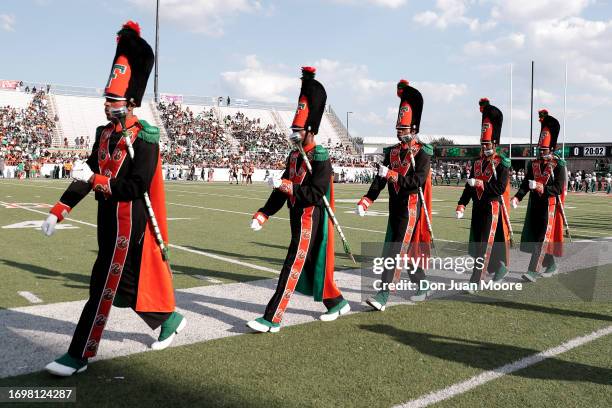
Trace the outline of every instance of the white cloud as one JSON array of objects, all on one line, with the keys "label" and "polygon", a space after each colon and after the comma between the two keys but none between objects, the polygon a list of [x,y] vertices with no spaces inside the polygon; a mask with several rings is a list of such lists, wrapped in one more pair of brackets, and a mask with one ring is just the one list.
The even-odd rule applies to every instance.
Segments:
[{"label": "white cloud", "polygon": [[[355,119],[361,122],[367,123],[367,124],[380,126],[389,123],[385,119],[378,114],[374,112],[368,112],[364,113],[358,113],[355,115],[350,117],[350,119]],[[355,133],[352,130],[351,133]]]},{"label": "white cloud", "polygon": [[559,101],[558,97],[554,94],[550,92],[543,90],[544,89],[535,88],[534,91],[534,100],[537,105],[537,103],[544,104],[549,104],[554,103]]},{"label": "white cloud", "polygon": [[364,3],[372,4],[372,5],[390,8],[394,9],[402,6],[406,4],[406,0],[334,0],[335,3],[348,4],[361,5]]},{"label": "white cloud", "polygon": [[526,22],[540,20],[554,20],[579,15],[589,4],[593,2],[592,0],[510,0],[495,0],[496,5],[492,9],[492,17],[499,20]]},{"label": "white cloud", "polygon": [[14,31],[14,27],[15,23],[16,20],[14,15],[10,14],[0,14],[0,27],[2,30],[11,32]]},{"label": "white cloud", "polygon": [[436,11],[428,10],[417,14],[413,17],[413,21],[424,26],[431,26],[443,30],[452,25],[467,25],[472,31],[483,30],[487,30],[493,28],[497,24],[495,20],[490,20],[483,23],[475,18],[470,18],[466,16],[468,5],[474,1],[469,0],[436,0]]},{"label": "white cloud", "polygon": [[234,94],[257,100],[261,100],[284,103],[295,99],[289,96],[289,91],[296,93],[300,85],[298,76],[291,76],[281,73],[275,71],[274,67],[264,67],[255,55],[249,55],[244,58],[245,68],[238,71],[228,71],[221,73],[222,79],[227,87],[232,90]]},{"label": "white cloud", "polygon": [[577,17],[573,17],[564,20],[547,22],[549,24],[535,24],[531,26],[533,39],[537,46],[544,47],[553,47],[562,48],[568,50],[599,50],[604,46],[608,47],[612,45],[612,20],[606,21],[597,21],[587,20]]},{"label": "white cloud", "polygon": [[[223,28],[226,19],[233,17],[237,14],[242,13],[252,13],[262,11],[263,7],[261,1],[255,0],[160,0],[160,18],[165,19],[184,27],[194,32],[215,36],[221,36],[224,32]],[[139,8],[155,12],[155,2],[150,0],[128,0]]]},{"label": "white cloud", "polygon": [[525,43],[525,34],[521,33],[512,33],[508,35],[500,37],[492,41],[471,41],[465,44],[463,50],[466,55],[471,56],[494,55],[502,52],[506,53],[510,51],[514,51],[523,47]]},{"label": "white cloud", "polygon": [[427,81],[419,82],[414,81],[413,86],[420,90],[423,95],[425,105],[429,102],[439,102],[450,103],[457,97],[464,95],[467,91],[467,85],[463,84],[428,82]]}]

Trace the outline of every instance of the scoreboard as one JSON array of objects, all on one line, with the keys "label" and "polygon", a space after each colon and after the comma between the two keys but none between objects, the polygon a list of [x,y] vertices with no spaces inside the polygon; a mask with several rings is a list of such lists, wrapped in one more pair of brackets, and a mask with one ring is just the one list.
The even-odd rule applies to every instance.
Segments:
[{"label": "scoreboard", "polygon": [[[564,149],[562,156],[566,158],[583,158],[587,159],[608,158],[612,157],[612,144],[604,143],[600,145],[592,144],[570,144],[566,143]],[[480,152],[480,146],[468,145],[439,145],[435,147],[435,156],[439,158],[448,158],[467,159],[477,157]],[[525,158],[536,157],[538,153],[537,141],[531,147],[527,144],[513,144],[511,158]],[[503,145],[499,148],[507,157],[509,154],[507,145]]]},{"label": "scoreboard", "polygon": [[587,158],[610,157],[612,156],[612,146],[604,146],[606,145],[598,146],[566,146],[566,152],[566,156],[573,157]]}]

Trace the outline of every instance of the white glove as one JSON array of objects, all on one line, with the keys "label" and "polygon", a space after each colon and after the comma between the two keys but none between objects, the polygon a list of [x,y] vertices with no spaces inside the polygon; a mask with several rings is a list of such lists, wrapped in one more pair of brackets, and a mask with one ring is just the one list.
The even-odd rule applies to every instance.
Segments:
[{"label": "white glove", "polygon": [[529,180],[529,189],[532,190],[536,188],[537,186],[537,182],[534,180]]},{"label": "white glove", "polygon": [[84,161],[79,160],[74,163],[71,175],[73,179],[85,182],[89,182],[90,179],[94,173],[93,173],[88,164]]},{"label": "white glove", "polygon": [[366,212],[366,210],[362,205],[358,204],[356,208],[355,213],[356,214],[362,217],[365,216]]},{"label": "white glove", "polygon": [[464,205],[458,205],[456,209],[456,218],[458,219],[462,219],[464,215],[465,207]]},{"label": "white glove", "polygon": [[467,179],[467,184],[472,187],[474,187],[476,183],[476,179],[472,178],[468,178],[470,179]]},{"label": "white glove", "polygon": [[510,203],[513,209],[516,209],[518,207],[519,203],[519,201],[517,197],[513,197]]},{"label": "white glove", "polygon": [[53,214],[50,214],[41,226],[42,233],[46,235],[46,236],[50,236],[54,234],[56,225],[58,220],[57,216]]},{"label": "white glove", "polygon": [[280,178],[269,177],[268,180],[268,184],[271,188],[275,189],[280,187],[282,183],[282,182]]},{"label": "white glove", "polygon": [[378,169],[378,176],[386,178],[387,174],[388,174],[389,168],[385,166],[381,165],[380,165]]},{"label": "white glove", "polygon": [[252,219],[252,221],[250,227],[252,230],[256,232],[262,229],[263,227],[257,219]]}]

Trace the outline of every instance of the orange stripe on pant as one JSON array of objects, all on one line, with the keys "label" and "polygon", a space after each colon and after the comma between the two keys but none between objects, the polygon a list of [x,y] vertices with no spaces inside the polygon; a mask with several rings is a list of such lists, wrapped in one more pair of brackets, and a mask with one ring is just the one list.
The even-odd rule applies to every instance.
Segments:
[{"label": "orange stripe on pant", "polygon": [[291,267],[289,276],[280,302],[274,314],[272,321],[274,323],[280,323],[297,284],[306,261],[312,235],[312,217],[314,209],[314,205],[305,209],[301,217],[301,222],[300,239],[294,261]]},{"label": "orange stripe on pant", "polygon": [[553,196],[548,198],[548,210],[546,230],[542,244],[538,246],[538,251],[539,251],[537,263],[536,263],[534,272],[539,272],[545,255],[547,251],[548,245],[551,241],[554,230],[555,219],[556,209],[556,198]]},{"label": "orange stripe on pant", "polygon": [[496,201],[491,201],[491,223],[489,233],[487,239],[487,245],[484,256],[483,265],[480,275],[480,280],[484,280],[483,279],[486,273],[491,255],[492,249],[494,244],[497,227],[499,220],[500,202]]},{"label": "orange stripe on pant", "polygon": [[85,348],[83,352],[83,358],[90,358],[96,355],[100,340],[118,287],[125,262],[128,254],[132,223],[132,202],[119,202],[117,205],[117,234],[113,256],[107,275],[105,285],[99,301],[95,319],[92,325]]},{"label": "orange stripe on pant", "polygon": [[[408,213],[409,217],[407,226],[399,253],[400,259],[403,259],[407,254],[409,250],[416,223],[417,215],[417,208],[418,198],[416,194],[410,194],[408,204]],[[402,268],[396,268],[394,272],[393,283],[397,283],[399,280],[401,274]]]}]

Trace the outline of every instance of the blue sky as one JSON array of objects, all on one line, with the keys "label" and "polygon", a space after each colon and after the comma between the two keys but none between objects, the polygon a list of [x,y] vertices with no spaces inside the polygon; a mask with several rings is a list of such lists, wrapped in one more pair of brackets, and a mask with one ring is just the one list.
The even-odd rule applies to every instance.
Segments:
[{"label": "blue sky", "polygon": [[[509,65],[514,64],[513,136],[528,138],[530,61],[536,60],[535,109],[545,107],[561,121],[563,116],[564,67],[567,60],[569,69],[567,135],[569,141],[612,141],[607,127],[612,100],[612,6],[608,0],[313,0],[309,1],[233,0],[161,0],[160,63],[160,91],[190,95],[230,95],[237,98],[295,102],[299,88],[299,66],[316,65],[320,81],[327,87],[329,102],[344,121],[345,111],[352,111],[350,130],[356,136],[392,136],[398,102],[394,87],[399,78],[406,78],[424,94],[425,104],[421,128],[423,133],[453,135],[478,134],[480,125],[477,100],[487,95],[506,115],[502,138],[509,137]],[[95,87],[104,86],[114,51],[114,33],[127,18],[141,22],[145,39],[154,43],[154,0],[90,1],[58,0],[5,0],[0,3],[0,38],[4,56],[0,71],[0,79],[19,79]]]}]

